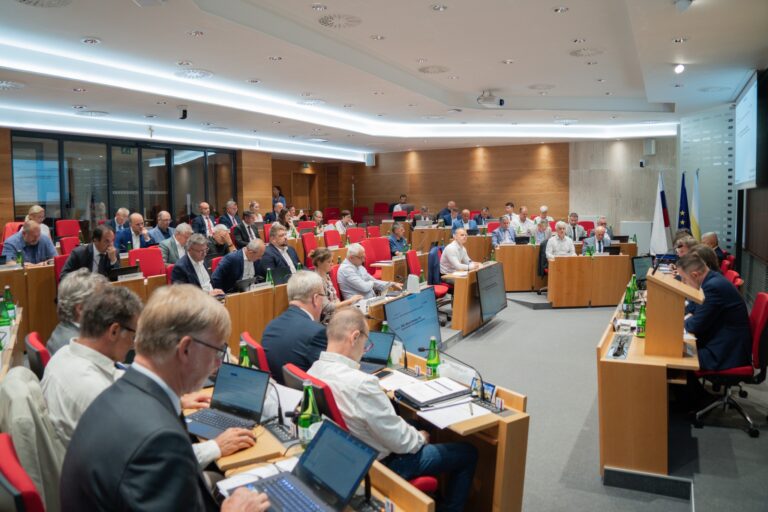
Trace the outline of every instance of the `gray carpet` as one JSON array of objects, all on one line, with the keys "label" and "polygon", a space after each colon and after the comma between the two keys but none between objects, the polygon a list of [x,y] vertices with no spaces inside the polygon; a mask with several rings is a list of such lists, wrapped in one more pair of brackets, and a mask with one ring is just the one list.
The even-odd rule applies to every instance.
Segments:
[{"label": "gray carpet", "polygon": [[[614,308],[592,308],[557,310],[532,310],[514,302],[508,302],[508,307],[491,323],[451,347],[448,352],[476,366],[487,380],[527,395],[531,418],[525,484],[524,511],[690,511],[692,505],[689,501],[603,486],[599,474],[598,417],[595,348]],[[674,475],[693,478],[695,509],[699,512],[712,512],[724,510],[768,511],[768,430],[765,419],[768,408],[768,385],[763,385],[760,392],[751,392],[748,401],[756,404],[754,411],[762,432],[760,439],[753,439],[737,428],[710,427],[694,430],[685,421],[675,424],[675,434],[684,440],[673,460]],[[723,418],[714,414],[710,423],[724,424]],[[524,294],[508,294],[520,299]]]}]

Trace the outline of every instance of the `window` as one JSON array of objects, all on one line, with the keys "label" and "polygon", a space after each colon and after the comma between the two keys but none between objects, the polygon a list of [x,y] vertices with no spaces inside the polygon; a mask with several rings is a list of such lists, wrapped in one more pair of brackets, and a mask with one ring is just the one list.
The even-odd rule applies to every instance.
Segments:
[{"label": "window", "polygon": [[190,214],[198,214],[198,204],[205,199],[205,155],[203,151],[185,150],[174,150],[173,189],[175,213],[174,217],[180,222],[189,220]]},{"label": "window", "polygon": [[107,171],[106,144],[74,141],[64,141],[63,175],[64,183],[64,218],[90,221],[90,229],[94,229],[107,206]]},{"label": "window", "polygon": [[169,191],[169,171],[168,164],[170,151],[165,149],[159,149],[143,148],[142,153],[143,204],[144,206],[145,216],[153,225],[159,212],[164,210],[170,212],[173,218],[173,212],[171,211]]},{"label": "window", "polygon": [[14,136],[12,140],[12,154],[14,201],[14,216],[21,221],[26,215],[30,207],[37,204],[45,208],[48,219],[61,218],[60,201],[59,158],[58,141],[53,139]]},{"label": "window", "polygon": [[[229,152],[215,152],[209,151],[207,154],[208,172],[205,174],[208,181],[208,196],[211,203],[211,208],[219,212],[220,215],[224,214],[227,201],[233,198],[233,169],[232,154]],[[245,205],[238,205],[241,211],[245,209]]]},{"label": "window", "polygon": [[112,181],[111,203],[113,207],[113,213],[120,207],[127,207],[131,212],[140,211],[138,159],[139,149],[134,147],[118,146],[112,146],[111,151],[112,159],[111,163],[112,167],[111,177]]}]

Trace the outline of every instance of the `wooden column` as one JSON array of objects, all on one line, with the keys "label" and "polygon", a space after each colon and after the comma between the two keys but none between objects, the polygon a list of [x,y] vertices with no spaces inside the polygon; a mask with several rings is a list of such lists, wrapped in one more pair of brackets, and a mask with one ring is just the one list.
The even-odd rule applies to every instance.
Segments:
[{"label": "wooden column", "polygon": [[237,201],[242,211],[247,208],[250,200],[257,200],[260,204],[260,210],[263,215],[271,211],[272,165],[272,158],[270,153],[241,150],[236,152],[237,174]]},{"label": "wooden column", "polygon": [[0,226],[4,226],[6,222],[14,221],[14,207],[13,194],[12,171],[11,130],[6,128],[0,128]]}]

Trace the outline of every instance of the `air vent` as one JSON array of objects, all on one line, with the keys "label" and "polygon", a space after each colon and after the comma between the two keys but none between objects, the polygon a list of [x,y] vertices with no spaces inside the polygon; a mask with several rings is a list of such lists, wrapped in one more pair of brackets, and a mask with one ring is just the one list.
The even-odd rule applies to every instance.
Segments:
[{"label": "air vent", "polygon": [[34,7],[47,8],[56,8],[65,7],[71,4],[72,0],[15,0],[19,3],[25,5]]},{"label": "air vent", "polygon": [[24,88],[25,84],[18,82],[4,80],[0,80],[0,91],[12,90],[16,90]]},{"label": "air vent", "polygon": [[362,19],[356,16],[344,14],[331,14],[319,18],[318,22],[322,25],[329,28],[337,28],[339,29],[355,27],[361,23]]}]

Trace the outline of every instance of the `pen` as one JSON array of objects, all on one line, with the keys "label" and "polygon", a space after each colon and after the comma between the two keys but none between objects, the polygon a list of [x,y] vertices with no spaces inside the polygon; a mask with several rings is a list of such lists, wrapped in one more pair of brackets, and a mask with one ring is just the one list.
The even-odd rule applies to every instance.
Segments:
[{"label": "pen", "polygon": [[471,401],[470,400],[469,405],[470,415],[473,416],[474,414],[473,409],[473,405]]}]

